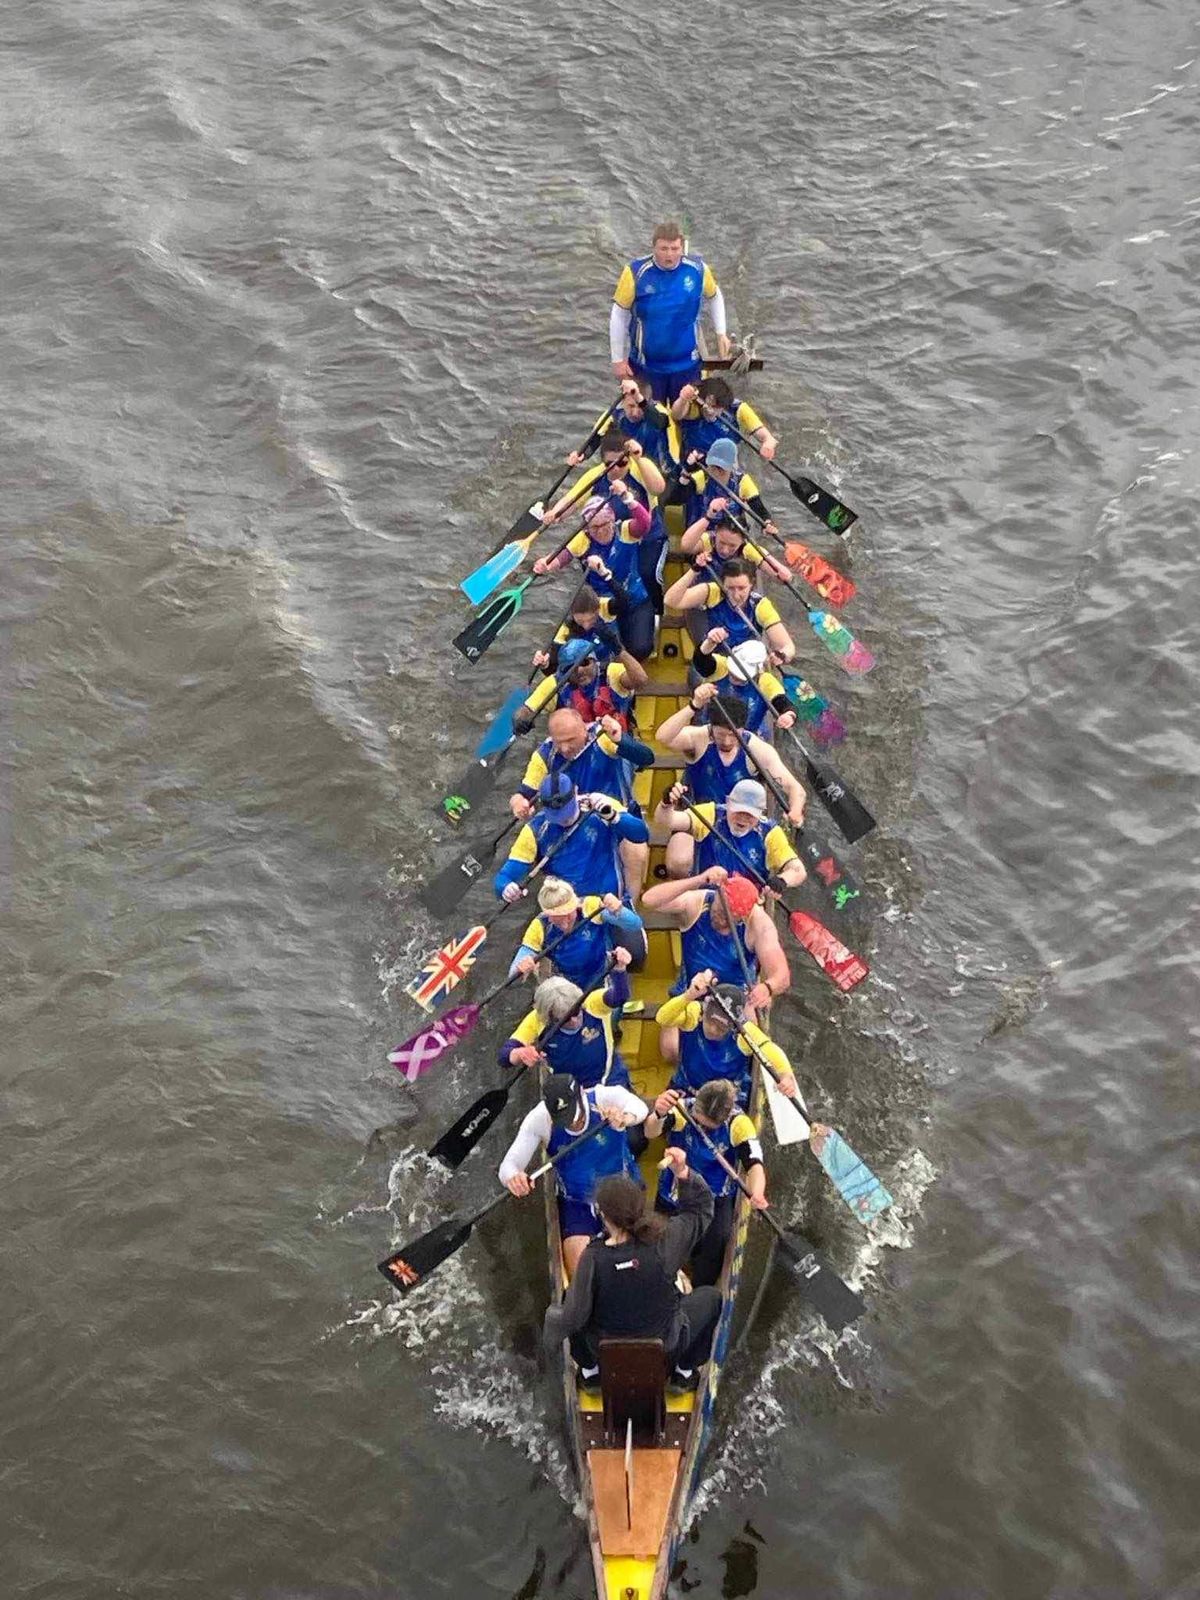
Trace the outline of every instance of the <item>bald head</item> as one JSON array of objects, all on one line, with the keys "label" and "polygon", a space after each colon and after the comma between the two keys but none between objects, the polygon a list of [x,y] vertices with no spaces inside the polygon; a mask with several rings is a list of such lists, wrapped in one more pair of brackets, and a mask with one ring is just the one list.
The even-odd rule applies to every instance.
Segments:
[{"label": "bald head", "polygon": [[548,719],[547,727],[549,735],[557,753],[563,760],[570,760],[582,752],[587,742],[587,726],[579,712],[571,708],[564,707],[554,711]]}]

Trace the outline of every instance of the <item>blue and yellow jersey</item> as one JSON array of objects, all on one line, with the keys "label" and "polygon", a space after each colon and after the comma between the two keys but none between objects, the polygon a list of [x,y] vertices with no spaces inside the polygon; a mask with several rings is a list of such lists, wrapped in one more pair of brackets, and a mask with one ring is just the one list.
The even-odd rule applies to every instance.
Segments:
[{"label": "blue and yellow jersey", "polygon": [[[704,1178],[716,1199],[732,1193],[737,1187],[732,1177],[726,1172],[703,1138],[677,1109],[671,1111],[665,1121],[668,1145],[684,1149],[690,1169]],[[762,1164],[762,1152],[756,1124],[744,1111],[735,1111],[728,1122],[717,1128],[703,1130],[708,1139],[732,1165],[740,1165],[744,1170],[753,1164]],[[674,1174],[667,1168],[660,1175],[658,1199],[669,1209],[673,1204]],[[689,1103],[688,1109],[694,1114],[693,1106]]]},{"label": "blue and yellow jersey", "polygon": [[680,1031],[680,1051],[679,1064],[669,1086],[694,1091],[714,1078],[725,1078],[737,1084],[744,1100],[748,1094],[753,1058],[752,1044],[781,1077],[792,1072],[791,1064],[785,1052],[756,1024],[746,1021],[741,1023],[742,1033],[733,1028],[720,1040],[709,1039],[702,1029],[702,1002],[679,995],[666,1000],[655,1015],[659,1027],[677,1027]]},{"label": "blue and yellow jersey", "polygon": [[520,829],[506,860],[492,880],[498,897],[509,882],[522,883],[542,854],[552,850],[553,874],[569,883],[578,895],[620,893],[624,890],[617,847],[622,840],[638,843],[648,843],[649,833],[645,822],[614,801],[617,817],[610,823],[591,811],[582,815],[577,825],[565,830],[540,811]]},{"label": "blue and yellow jersey", "polygon": [[[616,1048],[613,1008],[606,1003],[603,992],[593,992],[584,998],[581,1026],[573,1031],[561,1027],[542,1047],[552,1072],[571,1074],[585,1089],[612,1081],[628,1087],[628,1073]],[[512,1031],[511,1038],[519,1044],[537,1044],[544,1029],[532,1008]]]},{"label": "blue and yellow jersey", "polygon": [[[760,632],[782,620],[775,604],[756,590],[752,590],[745,605],[739,608],[743,616],[727,600],[719,583],[709,582],[704,603],[705,622],[708,629],[721,627],[727,630],[726,649],[759,636]],[[757,629],[746,618],[754,619]]]},{"label": "blue and yellow jersey", "polygon": [[712,298],[719,289],[711,269],[699,258],[685,254],[674,268],[659,268],[652,255],[632,260],[621,272],[613,296],[618,306],[631,312],[630,335],[631,358],[644,368],[662,372],[685,370],[699,363],[699,320],[704,298]]},{"label": "blue and yellow jersey", "polygon": [[620,407],[611,418],[605,412],[595,425],[603,436],[615,425],[622,433],[636,441],[647,455],[663,470],[677,465],[679,461],[680,429],[668,406],[654,401],[645,411],[641,419],[635,422]]},{"label": "blue and yellow jersey", "polygon": [[730,489],[744,502],[751,504],[760,497],[760,491],[751,473],[734,470],[730,475],[728,482],[723,484],[715,477],[707,473],[700,467],[692,472],[692,485],[694,493],[700,502],[701,512],[713,499],[722,498],[729,499],[729,508],[735,516],[742,516],[740,509],[730,495]]},{"label": "blue and yellow jersey", "polygon": [[552,770],[565,772],[575,784],[580,794],[597,793],[611,794],[617,800],[624,798],[616,768],[621,767],[617,744],[594,724],[588,728],[589,742],[580,754],[565,762],[555,752],[552,740],[545,738],[531,754],[519,790],[531,799],[543,780]]},{"label": "blue and yellow jersey", "polygon": [[[533,689],[522,704],[535,714],[553,702],[556,707],[570,707],[579,710],[589,724],[607,714],[627,719],[634,697],[625,666],[620,661],[609,661],[594,683],[585,690],[573,687],[565,682],[560,684],[555,676],[549,675]],[[584,709],[585,702],[590,709]]]},{"label": "blue and yellow jersey", "polygon": [[604,967],[610,948],[608,927],[602,919],[602,898],[597,895],[581,896],[578,916],[572,928],[565,935],[543,912],[531,920],[522,938],[520,950],[538,958],[549,945],[554,946],[549,957],[556,970],[585,990],[591,988]]},{"label": "blue and yellow jersey", "polygon": [[[698,450],[704,453],[719,438],[727,437],[740,444],[738,433],[721,416],[711,419],[705,417],[699,401],[693,401],[678,426],[680,431],[681,459],[685,460],[690,452]],[[765,426],[757,412],[746,402],[735,399],[731,408],[736,419],[737,429],[751,437]]]},{"label": "blue and yellow jersey", "polygon": [[[706,575],[711,575],[719,580],[723,572],[725,561],[733,558],[723,558],[716,553],[714,535],[709,531],[705,531],[701,536],[697,553],[703,553],[709,557],[709,564],[704,570]],[[765,558],[764,551],[749,541],[744,539],[737,553],[737,559],[745,560],[755,567],[761,566]]]},{"label": "blue and yellow jersey", "polygon": [[788,864],[799,859],[783,827],[767,819],[757,822],[746,834],[734,835],[725,816],[716,819],[717,804],[711,801],[699,804],[690,812],[692,832],[697,841],[696,871],[701,872],[714,865],[723,866],[733,875],[746,872],[733,848],[723,842],[713,828],[714,823],[732,840],[736,850],[750,862],[755,872],[762,878],[778,873]]},{"label": "blue and yellow jersey", "polygon": [[[632,536],[629,521],[623,521],[614,539],[606,544],[591,538],[583,529],[573,537],[567,546],[568,552],[585,566],[584,577],[588,585],[611,607],[617,590],[623,591],[630,605],[636,605],[648,597],[639,566],[639,554],[643,540]],[[609,579],[587,568],[586,563],[591,555],[597,555],[613,575]]]},{"label": "blue and yellow jersey", "polygon": [[[608,1126],[580,1146],[556,1166],[559,1194],[590,1204],[599,1181],[604,1177],[622,1171],[637,1179],[638,1168],[625,1131]],[[589,1132],[605,1119],[597,1107],[594,1089],[585,1092],[588,1117],[586,1128],[574,1131],[563,1127],[554,1127],[546,1147],[548,1156],[554,1157],[585,1132]]]},{"label": "blue and yellow jersey", "polygon": [[756,979],[759,965],[756,953],[747,946],[741,947],[731,933],[719,931],[712,922],[711,909],[717,898],[715,890],[706,890],[704,908],[693,923],[681,932],[682,969],[677,981],[679,993],[703,970],[713,970],[717,982],[744,983],[744,977],[739,949],[743,948],[752,976]]},{"label": "blue and yellow jersey", "polygon": [[[600,462],[584,470],[574,484],[567,490],[565,496],[569,506],[587,499],[592,493],[607,494],[607,484],[597,481],[605,477],[605,466]],[[658,505],[657,496],[650,491],[644,482],[639,458],[631,457],[620,474],[628,484],[636,497],[653,513]]]},{"label": "blue and yellow jersey", "polygon": [[747,720],[744,732],[751,734],[760,734],[769,721],[768,704],[779,712],[794,709],[787,697],[784,682],[768,668],[760,673],[755,683],[747,683],[730,670],[727,655],[717,652],[712,658],[715,666],[707,681],[718,684],[721,695],[734,694],[747,706]]}]

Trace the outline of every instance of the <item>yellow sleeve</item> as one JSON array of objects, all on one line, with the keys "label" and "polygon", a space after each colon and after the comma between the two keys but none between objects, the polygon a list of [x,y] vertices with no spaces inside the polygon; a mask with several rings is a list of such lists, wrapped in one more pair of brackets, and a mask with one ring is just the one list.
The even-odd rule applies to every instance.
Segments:
[{"label": "yellow sleeve", "polygon": [[[597,748],[603,753],[614,758],[618,751],[618,744],[611,739],[607,733],[601,732],[596,741]],[[614,799],[613,804],[623,810],[619,802]]]},{"label": "yellow sleeve", "polygon": [[636,458],[630,460],[629,465],[631,472],[643,489],[647,497],[651,513],[657,507],[658,501],[657,496],[646,484],[642,472],[640,459]]},{"label": "yellow sleeve", "polygon": [[519,833],[509,853],[508,859],[525,864],[531,865],[538,859],[538,846],[533,830],[526,824]]},{"label": "yellow sleeve", "polygon": [[568,553],[577,558],[581,559],[587,554],[590,542],[586,533],[580,531],[570,541],[567,546]]},{"label": "yellow sleeve", "polygon": [[667,999],[656,1013],[655,1020],[661,1027],[678,1027],[684,1031],[691,1031],[700,1024],[701,1016],[701,1006],[699,1001],[688,999],[684,993]]},{"label": "yellow sleeve", "polygon": [[603,903],[602,897],[598,895],[584,895],[580,901],[580,914],[583,919],[594,918],[601,908]]},{"label": "yellow sleeve", "polygon": [[778,677],[769,670],[764,670],[758,677],[757,686],[762,694],[769,700],[786,693],[785,685]]},{"label": "yellow sleeve", "polygon": [[705,802],[695,806],[688,814],[691,820],[692,835],[698,841],[707,837],[715,821],[716,802]]},{"label": "yellow sleeve", "polygon": [[602,1022],[611,1015],[612,1009],[603,999],[603,988],[588,994],[584,1001],[583,1009],[590,1015]]},{"label": "yellow sleeve", "polygon": [[797,859],[796,853],[783,828],[777,824],[769,830],[766,839],[766,861],[770,873],[779,873],[784,866]]},{"label": "yellow sleeve", "polygon": [[763,598],[755,609],[755,620],[761,628],[766,628],[781,621],[780,614],[771,599]]},{"label": "yellow sleeve", "polygon": [[540,952],[544,945],[544,925],[539,917],[535,917],[529,924],[521,938],[520,944],[536,952]]},{"label": "yellow sleeve", "polygon": [[710,582],[707,587],[708,590],[705,602],[705,608],[711,608],[719,604],[724,595],[720,585],[714,582]]},{"label": "yellow sleeve", "polygon": [[704,297],[709,298],[713,297],[718,291],[717,281],[710,267],[706,263],[704,274],[702,289]]},{"label": "yellow sleeve", "polygon": [[606,682],[614,694],[624,696],[632,694],[632,689],[629,683],[625,666],[619,661],[610,661],[606,669]]},{"label": "yellow sleeve", "polygon": [[668,420],[666,432],[667,448],[669,456],[672,462],[678,465],[681,459],[682,437],[679,424],[670,413],[669,408],[663,407],[667,412]]},{"label": "yellow sleeve", "polygon": [[737,492],[743,501],[749,501],[760,494],[760,490],[751,474],[747,472],[742,474],[741,481]]},{"label": "yellow sleeve", "polygon": [[598,417],[594,426],[594,431],[598,431],[601,437],[613,426],[614,419],[607,411]]},{"label": "yellow sleeve", "polygon": [[747,541],[740,552],[740,557],[755,566],[761,565],[764,559],[764,552]]},{"label": "yellow sleeve", "polygon": [[[630,309],[634,306],[635,294],[635,283],[630,264],[626,264],[619,277],[613,297],[617,305],[623,309]],[[713,292],[706,288],[704,292],[709,295]]]},{"label": "yellow sleeve", "polygon": [[682,1132],[688,1125],[687,1120],[677,1108],[673,1108],[664,1122],[664,1132]]},{"label": "yellow sleeve", "polygon": [[583,472],[580,477],[566,493],[568,504],[573,504],[588,494],[596,481],[604,472],[603,464],[599,463]]},{"label": "yellow sleeve", "polygon": [[751,1023],[743,1023],[746,1038],[739,1036],[739,1047],[742,1053],[748,1057],[753,1055],[751,1043],[756,1046],[764,1058],[781,1076],[791,1074],[792,1068],[789,1059],[780,1046],[771,1039],[758,1025]]},{"label": "yellow sleeve", "polygon": [[535,1010],[531,1009],[521,1020],[508,1036],[514,1038],[521,1044],[535,1044],[542,1029]]},{"label": "yellow sleeve", "polygon": [[568,624],[564,621],[557,630],[554,636],[554,643],[560,645],[568,641],[570,637],[570,630]]},{"label": "yellow sleeve", "polygon": [[524,707],[536,715],[550,702],[554,699],[558,686],[555,675],[551,673],[547,676],[532,690],[523,703]]},{"label": "yellow sleeve", "polygon": [[739,428],[745,433],[751,435],[765,426],[754,408],[744,401],[739,404],[735,419]]},{"label": "yellow sleeve", "polygon": [[758,1138],[758,1129],[753,1120],[745,1112],[736,1112],[729,1124],[731,1146],[736,1147]]},{"label": "yellow sleeve", "polygon": [[[521,781],[523,786],[531,790],[536,791],[544,778],[548,775],[548,768],[545,760],[539,750],[535,750],[530,757]],[[528,859],[532,861],[535,857],[531,855]]]}]

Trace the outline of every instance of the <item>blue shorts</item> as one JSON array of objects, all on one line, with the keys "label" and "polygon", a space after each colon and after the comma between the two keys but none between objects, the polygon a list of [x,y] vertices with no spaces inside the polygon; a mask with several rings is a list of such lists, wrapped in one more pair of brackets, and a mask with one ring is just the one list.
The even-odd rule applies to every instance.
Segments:
[{"label": "blue shorts", "polygon": [[644,379],[652,391],[654,399],[669,405],[678,397],[681,389],[687,384],[699,384],[703,375],[701,362],[689,368],[679,371],[665,372],[649,369],[630,359],[630,367],[639,381]]},{"label": "blue shorts", "polygon": [[605,1231],[595,1207],[590,1203],[559,1195],[558,1200],[558,1211],[560,1230],[563,1239],[574,1236],[600,1237]]}]

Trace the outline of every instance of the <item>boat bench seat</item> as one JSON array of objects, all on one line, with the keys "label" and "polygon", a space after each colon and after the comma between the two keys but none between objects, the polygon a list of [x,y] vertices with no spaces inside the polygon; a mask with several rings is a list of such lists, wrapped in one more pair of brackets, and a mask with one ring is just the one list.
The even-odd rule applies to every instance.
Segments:
[{"label": "boat bench seat", "polygon": [[599,1343],[600,1386],[605,1430],[610,1441],[624,1440],[627,1424],[632,1421],[634,1441],[640,1445],[658,1445],[662,1440],[666,1423],[666,1359],[663,1341],[652,1338],[604,1338]]}]

